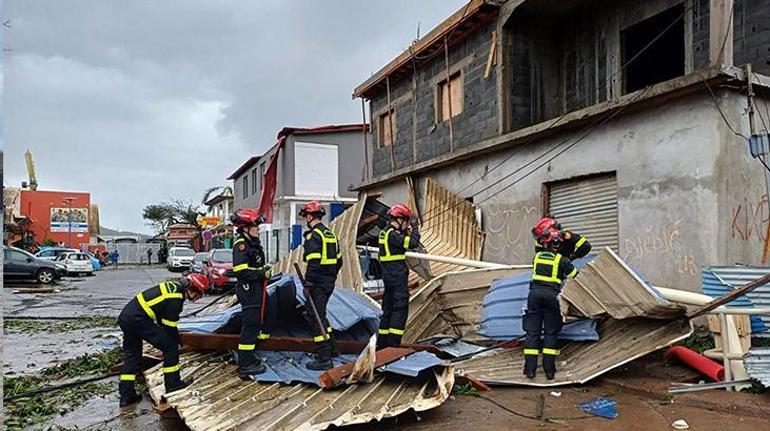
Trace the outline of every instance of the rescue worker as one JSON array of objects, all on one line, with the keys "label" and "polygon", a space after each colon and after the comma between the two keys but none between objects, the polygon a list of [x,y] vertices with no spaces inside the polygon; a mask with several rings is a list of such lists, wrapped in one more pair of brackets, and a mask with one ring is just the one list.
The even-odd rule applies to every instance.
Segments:
[{"label": "rescue worker", "polygon": [[265,372],[265,366],[261,358],[256,355],[255,348],[258,340],[264,340],[269,338],[269,334],[264,326],[264,307],[266,300],[266,287],[265,282],[270,276],[269,269],[266,265],[264,252],[259,239],[259,225],[264,222],[264,218],[253,209],[241,209],[234,213],[230,218],[238,233],[237,239],[233,242],[233,271],[237,277],[236,296],[242,308],[241,318],[242,322],[237,357],[240,378],[248,379],[255,375]]},{"label": "rescue worker", "polygon": [[332,357],[339,355],[326,312],[328,302],[333,293],[337,276],[342,264],[342,255],[335,233],[322,223],[322,217],[327,213],[320,201],[312,201],[303,206],[299,213],[300,217],[304,217],[309,230],[304,233],[303,258],[307,265],[305,274],[306,288],[308,289],[323,327],[318,327],[318,323],[309,304],[307,308],[308,316],[316,345],[316,359],[308,364],[307,368],[313,370],[325,370],[333,368]]},{"label": "rescue worker", "polygon": [[559,231],[563,239],[562,245],[558,251],[559,254],[572,260],[580,259],[588,254],[592,247],[585,237],[577,233],[562,229],[562,227],[555,218],[549,216],[545,216],[538,222],[532,230],[533,237],[535,238],[535,252],[542,251],[543,247],[540,244],[539,238],[548,235],[551,229]]},{"label": "rescue worker", "polygon": [[525,363],[524,368],[524,374],[531,379],[535,377],[542,336],[543,367],[547,380],[553,380],[556,371],[555,362],[558,351],[558,341],[557,336],[563,325],[558,298],[563,280],[575,277],[578,271],[571,263],[568,258],[558,253],[562,245],[563,238],[558,230],[551,228],[548,233],[541,235],[541,243],[543,250],[537,252],[534,258],[530,287],[527,303],[527,312],[524,318],[524,328],[526,335],[524,346]]},{"label": "rescue worker", "polygon": [[404,334],[408,315],[408,280],[409,270],[406,263],[405,251],[417,248],[419,244],[420,235],[416,227],[411,224],[412,212],[410,208],[402,204],[395,204],[388,212],[390,219],[388,226],[380,233],[378,241],[379,249],[379,260],[381,264],[384,287],[384,293],[382,301],[382,314],[378,331],[377,348],[398,347]]},{"label": "rescue worker", "polygon": [[181,381],[178,348],[180,343],[177,325],[185,298],[196,302],[210,285],[209,279],[201,274],[188,274],[177,280],[164,282],[141,292],[122,309],[118,319],[118,323],[123,333],[123,367],[119,383],[120,406],[124,407],[140,400],[140,395],[135,392],[135,382],[137,374],[141,369],[142,353],[142,345],[144,340],[163,352],[163,366],[165,390],[169,393],[187,387],[191,381]]}]

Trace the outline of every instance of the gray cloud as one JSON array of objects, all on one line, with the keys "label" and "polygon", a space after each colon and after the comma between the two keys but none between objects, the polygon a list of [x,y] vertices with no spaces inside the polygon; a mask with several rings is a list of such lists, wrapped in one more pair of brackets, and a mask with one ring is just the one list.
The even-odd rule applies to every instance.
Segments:
[{"label": "gray cloud", "polygon": [[29,147],[35,156],[41,188],[91,191],[93,201],[99,204],[103,224],[117,228],[147,231],[140,216],[142,206],[172,197],[198,201],[204,188],[221,183],[247,156],[266,150],[281,127],[353,122],[360,121],[360,102],[351,100],[352,89],[410,44],[419,21],[424,33],[462,5],[462,0],[334,1],[191,1],[15,0],[6,2],[6,16],[13,23],[5,38],[5,182],[16,185],[26,177],[22,153]]}]

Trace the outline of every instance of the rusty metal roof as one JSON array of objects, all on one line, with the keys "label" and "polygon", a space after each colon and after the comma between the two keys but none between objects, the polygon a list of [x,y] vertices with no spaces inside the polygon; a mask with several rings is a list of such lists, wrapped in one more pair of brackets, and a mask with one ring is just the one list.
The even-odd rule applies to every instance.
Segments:
[{"label": "rusty metal roof", "polygon": [[[180,359],[183,379],[195,375],[195,381],[190,387],[172,394],[166,400],[177,412],[188,427],[194,431],[215,431],[237,429],[262,430],[323,430],[329,427],[364,423],[396,416],[409,410],[422,411],[437,407],[448,399],[454,382],[452,367],[442,367],[414,378],[392,375],[377,375],[371,383],[346,386],[330,390],[307,384],[286,385],[275,383],[245,382],[238,377],[235,365],[221,360],[222,354],[214,354],[184,354]],[[156,403],[161,402],[164,394],[162,364],[144,372],[151,396]]]}]

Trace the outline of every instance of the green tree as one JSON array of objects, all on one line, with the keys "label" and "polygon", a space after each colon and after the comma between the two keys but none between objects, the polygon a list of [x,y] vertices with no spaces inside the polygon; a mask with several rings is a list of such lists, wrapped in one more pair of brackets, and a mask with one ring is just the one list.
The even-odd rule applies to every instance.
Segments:
[{"label": "green tree", "polygon": [[174,222],[174,208],[171,204],[165,203],[161,203],[159,204],[153,204],[145,206],[143,210],[143,218],[147,220],[147,224],[153,228],[157,234],[164,232],[168,226]]}]

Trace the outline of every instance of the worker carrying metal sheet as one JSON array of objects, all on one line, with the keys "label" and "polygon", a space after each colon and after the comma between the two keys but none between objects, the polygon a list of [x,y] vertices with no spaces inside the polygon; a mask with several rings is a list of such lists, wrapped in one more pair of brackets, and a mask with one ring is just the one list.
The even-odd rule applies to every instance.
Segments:
[{"label": "worker carrying metal sheet", "polygon": [[536,238],[535,247],[535,252],[543,251],[543,246],[537,240],[537,238],[554,229],[560,232],[563,240],[557,252],[563,256],[573,260],[581,258],[587,255],[591,250],[591,246],[586,237],[574,232],[562,228],[561,224],[553,216],[546,216],[539,221],[532,230],[533,236]]},{"label": "worker carrying metal sheet", "polygon": [[315,360],[307,364],[307,368],[313,370],[327,370],[333,367],[332,358],[340,355],[327,316],[327,305],[333,293],[337,276],[343,262],[340,248],[336,234],[322,223],[322,219],[326,212],[322,204],[318,201],[311,201],[303,206],[299,213],[300,217],[304,217],[309,230],[304,233],[303,252],[303,259],[307,264],[305,275],[305,288],[311,297],[315,310],[309,309],[308,313],[317,313],[317,317],[309,314],[308,319],[311,325],[313,338],[316,344],[316,356]]},{"label": "worker carrying metal sheet", "polygon": [[388,212],[390,219],[389,225],[380,233],[378,241],[379,249],[379,260],[381,264],[384,287],[384,295],[382,301],[382,314],[378,332],[377,349],[400,345],[407,321],[409,296],[408,287],[408,278],[409,270],[406,263],[406,251],[417,248],[419,244],[420,236],[416,224],[412,223],[412,210],[404,204],[395,204]]},{"label": "worker carrying metal sheet", "polygon": [[119,383],[120,405],[122,407],[135,403],[142,398],[135,392],[135,381],[138,373],[141,369],[143,341],[146,341],[163,352],[163,365],[164,381],[166,393],[173,392],[187,387],[191,381],[181,381],[178,349],[180,344],[177,326],[185,298],[196,302],[210,285],[209,279],[201,274],[189,274],[177,280],[164,282],[141,292],[122,309],[118,319],[118,323],[123,333],[123,366]]},{"label": "worker carrying metal sheet", "polygon": [[558,252],[563,244],[564,238],[554,226],[535,237],[541,248],[534,257],[530,287],[527,303],[527,311],[524,317],[524,328],[526,335],[524,346],[525,363],[524,370],[526,377],[531,379],[536,376],[537,361],[542,349],[543,359],[543,369],[548,380],[554,379],[556,371],[555,360],[559,352],[557,335],[563,326],[558,298],[562,283],[565,279],[574,277],[578,271],[571,263],[569,258],[562,255]]},{"label": "worker carrying metal sheet", "polygon": [[269,332],[264,325],[266,298],[266,280],[270,278],[270,271],[266,263],[265,254],[259,239],[259,225],[264,223],[264,219],[257,211],[250,209],[240,209],[229,218],[238,231],[238,237],[233,244],[233,271],[237,277],[236,296],[242,308],[241,318],[242,322],[237,358],[240,378],[248,379],[255,375],[264,373],[266,369],[261,358],[255,352],[257,340],[265,340],[269,338]]}]

